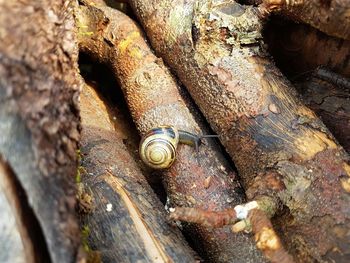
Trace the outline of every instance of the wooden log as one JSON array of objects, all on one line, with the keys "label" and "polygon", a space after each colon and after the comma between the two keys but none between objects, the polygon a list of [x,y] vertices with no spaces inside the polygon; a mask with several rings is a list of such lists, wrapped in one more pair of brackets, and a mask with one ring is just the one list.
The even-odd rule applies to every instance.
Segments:
[{"label": "wooden log", "polygon": [[[302,96],[304,103],[314,111],[318,115],[348,153],[350,152],[350,85],[348,88],[339,86],[329,80],[322,80],[315,72],[311,77],[301,82],[296,83],[296,87]],[[332,77],[341,78],[341,76],[333,73]]]},{"label": "wooden log", "polygon": [[165,209],[148,184],[145,178],[122,142],[128,133],[121,129],[120,119],[115,119],[118,125],[114,125],[113,117],[117,116],[104,101],[102,101],[92,87],[86,85],[81,94],[82,139],[80,176],[81,180],[79,193],[81,217],[81,224],[83,236],[83,244],[90,257],[103,262],[195,262],[194,253],[183,239],[178,229],[168,225]]},{"label": "wooden log", "polygon": [[[81,34],[80,46],[82,50],[88,53],[111,66],[116,76],[120,82],[133,118],[139,131],[143,135],[152,128],[162,125],[172,125],[180,129],[197,134],[209,134],[200,119],[199,115],[189,101],[185,101],[179,87],[167,68],[163,64],[150,50],[140,29],[132,20],[118,11],[102,7],[97,8],[88,6],[80,8],[79,22],[87,27],[84,29],[92,34]],[[194,148],[187,145],[179,145],[175,162],[171,168],[159,173],[163,178],[169,199],[168,206],[187,206],[215,210],[220,210],[232,207],[244,201],[244,195],[238,182],[235,178],[235,173],[213,141],[206,141],[196,153]],[[196,246],[199,253],[212,262],[235,262],[245,258],[247,262],[261,262],[265,261],[248,236],[242,233],[234,235],[228,227],[214,229],[192,224],[184,224],[184,230]]]},{"label": "wooden log", "polygon": [[[72,11],[72,1],[63,1],[55,2],[46,0],[38,1],[25,0],[20,2],[4,1],[0,2],[0,116],[0,153],[4,161],[12,172],[11,176],[13,180],[19,184],[24,193],[24,201],[32,211],[32,215],[37,224],[36,235],[44,237],[44,243],[32,244],[26,242],[23,246],[39,246],[40,250],[33,250],[44,255],[43,262],[75,262],[80,239],[79,230],[75,213],[75,192],[74,177],[76,170],[76,153],[79,136],[79,122],[77,101],[80,84],[77,66],[77,49],[75,43],[74,21]],[[24,221],[29,221],[30,213]],[[34,257],[28,257],[28,261],[32,261]],[[14,192],[15,196],[22,192]]]},{"label": "wooden log", "polygon": [[256,3],[261,3],[259,7],[260,11],[268,13],[273,12],[278,12],[284,16],[292,19],[298,22],[302,22],[310,25],[329,35],[345,39],[350,40],[350,29],[349,10],[350,0],[334,0],[330,1],[318,0],[257,0]]},{"label": "wooden log", "polygon": [[251,6],[242,6],[232,1],[209,1],[194,5],[193,1],[169,0],[150,1],[132,0],[131,4],[143,26],[154,48],[172,68],[185,85],[213,128],[220,136],[220,140],[234,160],[243,182],[249,199],[259,199],[266,196],[279,200],[286,211],[279,215],[275,226],[279,228],[283,241],[296,254],[298,261],[307,262],[333,260],[338,262],[347,261],[350,256],[350,240],[347,234],[350,224],[349,202],[350,198],[349,178],[350,174],[349,157],[314,113],[301,103],[291,85],[273,64],[260,44],[262,23],[260,19],[259,10]]},{"label": "wooden log", "polygon": [[322,66],[346,77],[350,78],[350,41],[329,36],[311,27],[306,25],[283,21],[276,18],[267,23],[264,35],[269,51],[273,56],[277,66],[281,69],[281,71],[294,81],[305,78],[309,75],[318,67]]}]

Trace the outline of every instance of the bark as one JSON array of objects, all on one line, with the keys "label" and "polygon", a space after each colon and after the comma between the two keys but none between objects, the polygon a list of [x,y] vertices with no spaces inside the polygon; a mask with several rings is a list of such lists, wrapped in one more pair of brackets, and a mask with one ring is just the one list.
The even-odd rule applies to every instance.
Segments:
[{"label": "bark", "polygon": [[[145,134],[149,129],[162,125],[172,125],[178,128],[197,134],[205,134],[209,132],[199,120],[199,115],[191,104],[184,101],[179,87],[167,68],[163,65],[162,60],[156,57],[149,48],[141,31],[131,19],[119,12],[108,8],[81,7],[79,18],[80,23],[86,25],[85,32],[91,32],[91,37],[86,34],[81,34],[80,48],[111,66],[120,82],[133,118],[141,134]],[[233,207],[245,199],[237,180],[234,181],[235,173],[225,160],[218,147],[211,141],[206,141],[206,145],[201,145],[197,154],[194,148],[186,145],[179,145],[177,152],[177,159],[171,168],[161,173],[163,177],[169,198],[168,206],[187,206],[206,209],[219,210]],[[213,229],[198,225],[186,224],[184,229],[196,246],[198,251],[203,254],[208,260],[218,262],[234,262],[245,258],[247,262],[260,262],[264,261],[259,251],[255,249],[253,243],[248,236],[241,233],[234,235],[228,227]]]},{"label": "bark", "polygon": [[350,40],[350,23],[349,12],[350,0],[293,0],[289,1],[285,0],[257,0],[258,3],[262,2],[259,7],[260,9],[265,11],[268,13],[277,11],[283,16],[290,18],[298,22],[302,22],[310,25],[329,35]]},{"label": "bark", "polygon": [[[323,80],[315,73],[307,80],[297,83],[296,86],[301,94],[306,105],[312,109],[318,115],[348,153],[350,152],[350,85],[348,88],[339,86],[328,80]],[[338,74],[333,74],[334,77],[340,78]]]},{"label": "bark", "polygon": [[286,80],[272,63],[260,43],[262,23],[258,9],[251,7],[244,7],[232,1],[210,1],[194,5],[192,1],[169,1],[165,0],[151,1],[132,0],[131,5],[143,25],[154,48],[167,62],[186,86],[215,131],[220,135],[220,139],[233,159],[241,176],[249,199],[258,199],[266,195],[279,200],[285,212],[279,215],[280,221],[275,223],[283,233],[282,238],[302,262],[329,260],[344,262],[350,258],[349,237],[346,233],[350,225],[349,158],[315,114],[301,103],[290,83]]},{"label": "bark", "polygon": [[[53,1],[0,1],[0,114],[0,153],[6,164],[12,172],[8,180],[19,183],[19,189],[23,189],[25,199],[22,203],[27,205],[39,229],[35,234],[44,238],[44,244],[39,243],[41,255],[47,253],[47,257],[42,258],[44,262],[75,262],[76,255],[79,242],[79,231],[74,211],[75,201],[74,175],[76,170],[76,152],[79,135],[77,101],[78,89],[80,84],[77,71],[77,50],[75,44],[74,20],[72,14],[72,3],[68,1],[51,2]],[[22,192],[16,192],[9,197],[18,196]],[[23,220],[29,220],[31,215],[26,216]],[[34,257],[28,257],[29,262]],[[32,230],[36,229],[33,224]]]},{"label": "bark", "polygon": [[[84,248],[90,254],[90,258],[103,262],[195,262],[194,254],[182,237],[178,230],[169,226],[166,221],[167,216],[162,205],[148,184],[136,163],[128,152],[123,142],[127,133],[114,124],[113,117],[117,115],[98,96],[92,87],[86,86],[81,93],[82,141],[82,163],[80,168],[81,186],[79,195]],[[117,118],[116,123],[121,121]]]},{"label": "bark", "polygon": [[309,75],[318,67],[322,66],[346,77],[350,78],[350,41],[329,36],[311,27],[302,24],[298,24],[287,22],[282,22],[276,19],[274,19],[267,24],[264,35],[269,51],[274,58],[278,67],[293,80],[298,80]]},{"label": "bark", "polygon": [[[22,263],[27,262],[31,263],[34,262],[35,253],[33,251],[31,241],[26,238],[24,238],[27,247],[22,246],[24,242],[21,241],[21,237],[25,236],[27,232],[23,233],[22,225],[16,224],[15,220],[17,209],[13,210],[13,206],[17,208],[16,203],[10,201],[15,199],[11,199],[7,200],[5,195],[5,191],[9,194],[11,187],[6,186],[8,188],[5,188],[5,181],[4,178],[8,178],[8,170],[4,166],[1,162],[0,169],[0,185],[0,209],[1,213],[0,222],[0,248],[2,252],[0,254],[0,262],[7,263]],[[15,193],[14,198],[18,197]],[[26,229],[24,227],[24,232]]]}]

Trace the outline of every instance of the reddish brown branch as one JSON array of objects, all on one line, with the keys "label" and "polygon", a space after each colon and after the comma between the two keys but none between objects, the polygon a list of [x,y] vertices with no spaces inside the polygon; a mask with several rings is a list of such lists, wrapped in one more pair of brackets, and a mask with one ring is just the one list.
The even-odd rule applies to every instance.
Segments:
[{"label": "reddish brown branch", "polygon": [[282,244],[280,239],[274,230],[270,220],[262,210],[254,209],[249,212],[248,220],[249,219],[252,227],[252,231],[255,235],[255,240],[258,248],[262,250],[264,254],[271,262],[280,263],[290,263],[294,262],[292,257],[285,249]]},{"label": "reddish brown branch", "polygon": [[[294,262],[293,257],[287,252],[282,244],[280,239],[272,226],[271,222],[266,213],[258,208],[252,208],[245,211],[247,214],[240,219],[247,219],[255,236],[255,241],[257,246],[271,262],[278,263],[290,263]],[[174,220],[178,220],[200,224],[206,227],[221,227],[230,224],[234,224],[237,220],[237,211],[238,207],[242,208],[243,206],[236,206],[235,209],[229,209],[222,211],[207,211],[202,209],[178,207],[170,214],[170,219]],[[249,203],[245,205],[246,207]]]},{"label": "reddish brown branch", "polygon": [[235,210],[231,208],[232,209],[228,209],[221,211],[209,211],[201,209],[182,207],[176,207],[169,217],[172,220],[177,220],[200,224],[206,227],[220,227],[231,224],[235,223],[237,221],[236,214]]}]

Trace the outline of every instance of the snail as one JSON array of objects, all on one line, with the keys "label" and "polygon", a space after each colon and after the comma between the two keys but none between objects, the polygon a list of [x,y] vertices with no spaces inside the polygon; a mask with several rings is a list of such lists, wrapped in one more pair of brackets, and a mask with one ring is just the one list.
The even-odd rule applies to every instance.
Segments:
[{"label": "snail", "polygon": [[144,163],[151,167],[155,169],[165,169],[170,167],[173,163],[175,161],[177,145],[180,143],[186,144],[195,147],[196,151],[198,152],[200,144],[202,143],[202,138],[211,137],[219,137],[216,135],[202,135],[200,136],[183,130],[179,130],[172,126],[160,126],[150,130],[145,134],[141,140],[139,150],[140,156]]}]

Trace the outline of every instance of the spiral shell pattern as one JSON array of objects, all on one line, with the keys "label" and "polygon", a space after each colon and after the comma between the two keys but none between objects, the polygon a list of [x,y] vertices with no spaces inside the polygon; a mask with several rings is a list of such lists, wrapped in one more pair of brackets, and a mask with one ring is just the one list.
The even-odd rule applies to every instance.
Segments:
[{"label": "spiral shell pattern", "polygon": [[176,157],[176,149],[179,139],[177,130],[171,127],[166,126],[153,129],[145,135],[140,144],[140,150],[139,148],[141,158],[147,165],[155,169],[164,169],[170,167],[174,161]]}]

